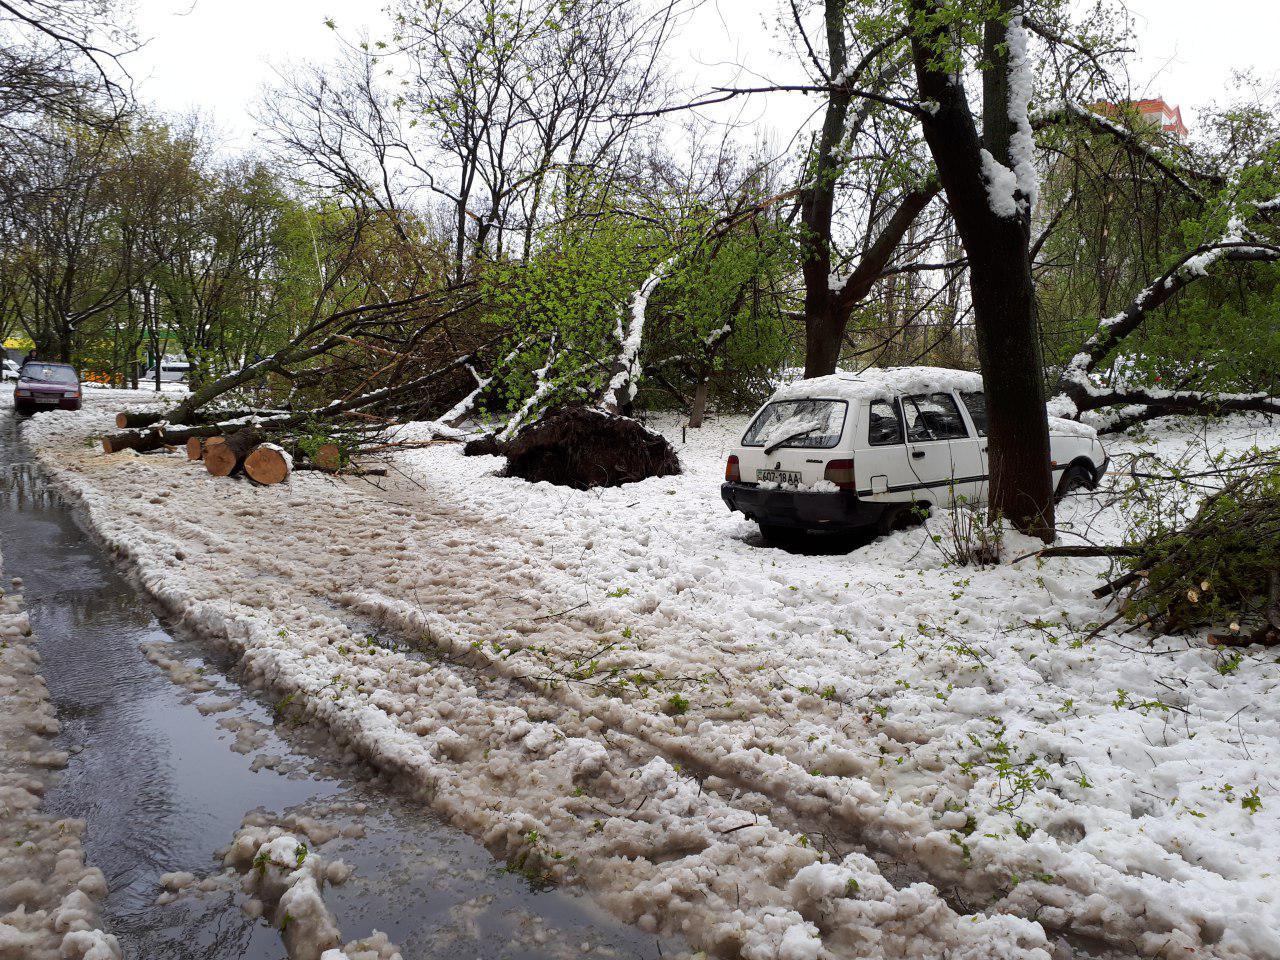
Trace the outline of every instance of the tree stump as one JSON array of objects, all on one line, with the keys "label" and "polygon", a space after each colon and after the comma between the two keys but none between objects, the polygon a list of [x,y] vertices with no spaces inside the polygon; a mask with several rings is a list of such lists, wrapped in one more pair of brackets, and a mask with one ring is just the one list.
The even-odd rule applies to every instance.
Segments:
[{"label": "tree stump", "polygon": [[263,440],[262,433],[252,428],[245,428],[223,438],[223,443],[206,443],[203,460],[210,475],[220,477],[230,476],[241,469],[246,458]]},{"label": "tree stump", "polygon": [[273,443],[262,443],[244,459],[243,468],[245,472],[252,480],[264,485],[274,485],[288,479],[293,467],[292,457],[281,447]]}]

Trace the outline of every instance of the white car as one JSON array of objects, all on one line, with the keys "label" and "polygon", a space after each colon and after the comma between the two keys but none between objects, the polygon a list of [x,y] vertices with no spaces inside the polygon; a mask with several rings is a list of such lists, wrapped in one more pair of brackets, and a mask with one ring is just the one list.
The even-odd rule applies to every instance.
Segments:
[{"label": "white car", "polygon": [[[873,527],[885,533],[908,524],[925,507],[986,502],[988,483],[985,395],[980,374],[932,367],[882,368],[798,381],[782,386],[757,413],[727,460],[722,496],[729,508],[755,520],[768,540],[791,530],[843,530]],[[1050,416],[1051,466],[1058,496],[1081,487],[1094,488],[1107,468],[1108,457],[1093,427]]]},{"label": "white car", "polygon": [[[187,381],[191,370],[191,365],[183,356],[165,355],[162,359],[160,365],[160,383],[182,383]],[[143,384],[154,384],[156,380],[156,369],[154,364],[145,371],[140,381]]]},{"label": "white car", "polygon": [[0,380],[15,380],[19,379],[20,368],[18,364],[6,356],[0,359]]}]

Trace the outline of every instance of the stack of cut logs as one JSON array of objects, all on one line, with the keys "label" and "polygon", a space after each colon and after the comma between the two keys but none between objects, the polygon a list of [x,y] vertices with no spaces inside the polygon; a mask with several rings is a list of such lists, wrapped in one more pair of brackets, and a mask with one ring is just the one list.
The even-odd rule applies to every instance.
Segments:
[{"label": "stack of cut logs", "polygon": [[244,474],[258,484],[272,485],[284,482],[295,469],[313,469],[331,473],[339,472],[343,465],[342,448],[336,443],[321,443],[304,464],[295,464],[295,457],[301,457],[296,445],[281,437],[293,450],[267,439],[267,433],[255,426],[243,426],[224,432],[214,432],[214,427],[171,428],[160,425],[144,431],[133,430],[104,437],[101,445],[108,454],[130,449],[142,452],[167,447],[185,446],[189,461],[202,461],[211,476],[222,477]]}]

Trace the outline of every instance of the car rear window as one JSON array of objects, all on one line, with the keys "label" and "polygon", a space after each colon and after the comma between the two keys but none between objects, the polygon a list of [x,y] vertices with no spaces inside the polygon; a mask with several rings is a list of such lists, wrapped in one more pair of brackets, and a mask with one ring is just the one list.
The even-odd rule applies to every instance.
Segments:
[{"label": "car rear window", "polygon": [[78,376],[73,368],[65,366],[28,362],[22,367],[21,374],[26,379],[36,380],[54,383],[74,385],[78,383]]},{"label": "car rear window", "polygon": [[744,434],[742,444],[748,447],[768,447],[779,446],[809,448],[831,448],[837,445],[843,432],[848,405],[846,401],[825,399],[779,400],[769,404],[760,412]]}]

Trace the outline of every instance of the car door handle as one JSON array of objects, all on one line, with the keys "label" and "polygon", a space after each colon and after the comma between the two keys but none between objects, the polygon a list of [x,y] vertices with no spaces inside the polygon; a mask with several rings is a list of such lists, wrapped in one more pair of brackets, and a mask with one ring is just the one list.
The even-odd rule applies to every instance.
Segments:
[{"label": "car door handle", "polygon": [[911,452],[912,459],[923,459],[926,455],[926,451],[920,450],[915,450]]}]

